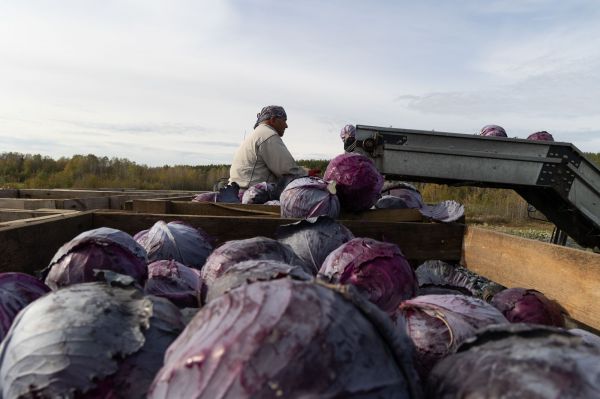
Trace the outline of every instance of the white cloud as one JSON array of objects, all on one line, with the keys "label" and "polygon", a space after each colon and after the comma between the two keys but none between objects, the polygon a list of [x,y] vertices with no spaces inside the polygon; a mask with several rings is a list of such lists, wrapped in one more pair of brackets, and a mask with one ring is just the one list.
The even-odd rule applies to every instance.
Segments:
[{"label": "white cloud", "polygon": [[[35,2],[5,1],[0,10],[4,16],[0,29],[0,132],[3,148],[18,134],[10,150],[60,156],[97,151],[147,164],[229,162],[235,145],[251,130],[256,112],[265,104],[280,103],[288,109],[290,127],[284,139],[297,158],[336,156],[342,149],[337,131],[346,123],[470,132],[492,120],[520,134],[542,127],[567,139],[596,134],[600,119],[596,105],[600,102],[600,49],[595,44],[599,32],[593,22],[598,11],[590,1],[510,1],[441,3],[334,1],[329,2],[229,1],[89,1]],[[586,140],[587,149],[600,152],[598,141]]]}]

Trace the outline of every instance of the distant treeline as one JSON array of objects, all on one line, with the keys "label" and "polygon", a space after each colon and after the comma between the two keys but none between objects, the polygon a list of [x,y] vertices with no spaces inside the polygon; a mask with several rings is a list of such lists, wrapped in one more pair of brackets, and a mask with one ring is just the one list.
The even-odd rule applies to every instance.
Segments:
[{"label": "distant treeline", "polygon": [[[229,165],[199,165],[195,166],[183,165],[152,167],[141,165],[123,158],[98,157],[94,155],[76,155],[70,158],[60,158],[56,160],[46,156],[9,152],[0,155],[0,187],[5,188],[126,188],[151,189],[195,190],[199,191],[212,190],[213,186],[219,179],[229,177]],[[468,217],[492,223],[515,223],[527,218],[527,203],[517,194],[511,190],[476,188],[478,187],[452,187],[441,185],[418,183],[417,187],[421,190],[424,200],[431,203],[452,199],[465,204]],[[324,173],[329,160],[298,160],[299,164],[308,168],[321,169]],[[600,166],[600,153],[586,153],[586,157]]]},{"label": "distant treeline", "polygon": [[[189,166],[183,165],[153,167],[138,164],[123,158],[98,157],[92,154],[84,155],[76,155],[70,158],[62,157],[56,160],[47,156],[9,152],[0,154],[0,187],[7,188],[124,188],[190,190],[211,190],[216,181],[229,176],[229,165],[218,164]],[[301,165],[311,168],[321,168],[323,172],[329,161],[308,160],[299,160]]]}]

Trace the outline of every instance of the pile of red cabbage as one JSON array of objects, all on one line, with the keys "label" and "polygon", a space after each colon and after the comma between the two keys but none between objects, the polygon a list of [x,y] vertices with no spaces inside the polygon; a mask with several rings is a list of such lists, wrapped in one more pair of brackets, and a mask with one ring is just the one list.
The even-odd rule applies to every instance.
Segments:
[{"label": "pile of red cabbage", "polygon": [[217,199],[217,192],[204,192],[195,196],[192,200],[192,202],[218,202]]},{"label": "pile of red cabbage", "polygon": [[355,238],[343,244],[328,255],[324,261],[318,275],[327,282],[353,285],[371,301],[384,311],[390,314],[394,314],[398,306],[403,300],[414,297],[417,291],[417,281],[414,271],[398,246],[392,243],[381,242],[370,238]]},{"label": "pile of red cabbage", "polygon": [[116,288],[98,282],[77,284],[49,293],[33,302],[18,314],[11,329],[0,347],[0,385],[3,398],[43,397],[48,398],[68,397],[111,398],[145,398],[149,386],[157,371],[162,367],[164,352],[184,328],[178,308],[166,300],[156,297],[146,297],[138,290],[131,288]]},{"label": "pile of red cabbage", "polygon": [[165,365],[156,376],[148,395],[149,399],[170,398],[300,398],[421,398],[419,383],[410,358],[412,347],[406,335],[394,330],[388,318],[359,295],[344,295],[319,284],[286,279],[278,280],[243,285],[213,300],[200,310],[183,332],[169,348],[165,357]]},{"label": "pile of red cabbage", "polygon": [[415,189],[405,188],[396,188],[388,191],[391,194],[382,196],[375,204],[376,208],[385,209],[403,209],[407,208],[414,209],[419,209],[424,206],[424,202],[419,191]]},{"label": "pile of red cabbage", "polygon": [[50,288],[36,278],[27,274],[15,272],[7,272],[5,273],[0,273],[0,341],[4,338],[17,314],[30,303],[49,292]]},{"label": "pile of red cabbage", "polygon": [[464,206],[453,200],[446,200],[434,205],[425,204],[419,191],[412,187],[399,187],[387,191],[391,194],[382,196],[375,204],[375,207],[379,209],[403,209],[407,208],[419,210],[421,214],[427,218],[438,221],[447,222],[452,222],[461,218],[464,214]]},{"label": "pile of red cabbage", "polygon": [[482,136],[488,136],[503,137],[507,137],[507,135],[505,129],[500,126],[496,125],[486,125],[481,129],[480,134]]},{"label": "pile of red cabbage", "polygon": [[194,202],[214,202],[235,203],[239,203],[241,200],[242,194],[238,185],[234,183],[226,186],[220,189],[216,192],[204,192],[199,194],[191,200]]},{"label": "pile of red cabbage", "polygon": [[553,142],[554,140],[553,136],[549,133],[546,131],[539,131],[541,132],[537,132],[533,133],[527,137],[528,140],[541,141],[549,141]]},{"label": "pile of red cabbage", "polygon": [[244,192],[241,200],[242,204],[263,204],[269,201],[277,198],[274,198],[275,184],[271,183],[262,182],[250,187]]},{"label": "pile of red cabbage", "polygon": [[478,332],[476,336],[461,345],[457,352],[440,361],[433,369],[426,385],[427,397],[434,398],[518,398],[539,399],[554,398],[567,399],[600,398],[600,347],[585,342],[579,337],[561,329],[545,326],[526,324],[506,324],[488,327]]},{"label": "pile of red cabbage", "polygon": [[45,282],[51,289],[55,290],[61,287],[78,283],[96,281],[94,270],[108,270],[133,277],[142,287],[147,277],[147,257],[146,250],[133,239],[128,233],[115,229],[103,227],[84,232],[79,235],[59,248],[47,268],[41,272],[45,277]]},{"label": "pile of red cabbage", "polygon": [[565,323],[560,306],[555,302],[549,299],[540,292],[534,289],[516,288],[509,288],[496,293],[493,297],[490,303],[500,311],[511,323],[529,323],[560,327],[564,327]]},{"label": "pile of red cabbage", "polygon": [[316,275],[323,263],[326,257],[335,249],[354,238],[354,235],[346,227],[327,216],[321,216],[314,218],[307,218],[295,223],[281,226],[277,229],[276,236],[279,241],[290,246],[298,257],[306,264],[312,266],[312,274]]},{"label": "pile of red cabbage", "polygon": [[290,247],[273,239],[259,236],[254,238],[239,240],[233,240],[226,242],[214,250],[207,260],[201,270],[201,275],[205,284],[210,287],[214,280],[223,274],[230,268],[237,263],[249,260],[274,260],[293,265],[299,266],[308,273],[310,273],[311,268],[298,258]]},{"label": "pile of red cabbage", "polygon": [[363,155],[355,153],[346,153],[337,156],[329,163],[323,177],[327,181],[335,181],[337,184],[337,192],[342,208],[354,212],[366,210],[371,208],[376,203],[380,196],[380,192],[383,186],[383,178],[375,166],[372,160]]},{"label": "pile of red cabbage", "polygon": [[435,363],[449,354],[454,352],[459,345],[474,334],[477,329],[494,324],[509,323],[502,314],[495,308],[482,300],[462,295],[423,295],[402,302],[395,317],[403,322],[397,328],[407,328],[408,335],[411,337],[416,348],[416,368],[422,376],[427,375]]},{"label": "pile of red cabbage", "polygon": [[147,295],[152,295],[167,298],[177,306],[181,308],[190,307],[201,307],[201,296],[203,284],[199,270],[192,268],[173,260],[160,260],[148,264],[148,278],[145,284],[144,291]]},{"label": "pile of red cabbage", "polygon": [[290,182],[282,192],[280,198],[281,216],[285,218],[306,218],[326,215],[335,219],[339,216],[340,210],[340,206],[338,198],[336,194],[336,186],[335,182],[329,182],[317,177],[301,177]]},{"label": "pile of red cabbage", "polygon": [[175,260],[187,266],[200,269],[212,251],[211,238],[200,228],[196,228],[180,221],[174,221],[167,223],[161,220],[156,222],[150,229],[141,231],[134,235],[134,239],[147,251],[148,259],[151,262],[158,260]]},{"label": "pile of red cabbage", "polygon": [[397,189],[409,189],[421,193],[416,186],[408,182],[391,180],[385,180],[381,192],[382,194],[391,195],[395,195]]},{"label": "pile of red cabbage", "polygon": [[489,302],[495,294],[506,288],[461,266],[450,264],[446,262],[438,260],[431,260],[423,263],[415,270],[419,286],[419,295],[432,294],[464,294],[473,296]]},{"label": "pile of red cabbage", "polygon": [[206,301],[210,301],[244,284],[252,283],[260,281],[269,281],[284,278],[288,278],[307,281],[312,279],[311,275],[307,273],[300,267],[273,260],[250,260],[238,263],[232,266],[213,282],[207,290]]},{"label": "pile of red cabbage", "polygon": [[375,204],[375,208],[380,209],[419,209],[419,206],[417,204],[408,202],[401,198],[395,196],[389,195],[384,195],[380,198],[379,198]]}]

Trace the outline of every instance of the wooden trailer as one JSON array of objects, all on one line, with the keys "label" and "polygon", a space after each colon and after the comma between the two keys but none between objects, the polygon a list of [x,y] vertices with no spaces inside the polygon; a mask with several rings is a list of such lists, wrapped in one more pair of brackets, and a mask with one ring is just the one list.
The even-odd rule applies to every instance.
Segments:
[{"label": "wooden trailer", "polygon": [[[438,259],[450,262],[459,262],[468,268],[507,287],[527,287],[537,289],[556,301],[562,306],[577,325],[597,332],[600,328],[600,254],[558,246],[474,227],[468,227],[461,223],[442,224],[438,223],[374,221],[360,220],[341,220],[356,236],[368,237],[393,242],[399,245],[414,267],[428,259]],[[110,227],[120,229],[130,234],[146,229],[159,220],[169,221],[180,220],[203,229],[217,239],[217,245],[228,240],[262,236],[273,237],[278,225],[295,222],[296,219],[256,216],[219,216],[164,214],[145,214],[132,212],[88,211],[49,220],[31,222],[25,225],[0,227],[0,272],[15,271],[33,273],[45,267],[60,246],[83,231],[100,227]]]}]

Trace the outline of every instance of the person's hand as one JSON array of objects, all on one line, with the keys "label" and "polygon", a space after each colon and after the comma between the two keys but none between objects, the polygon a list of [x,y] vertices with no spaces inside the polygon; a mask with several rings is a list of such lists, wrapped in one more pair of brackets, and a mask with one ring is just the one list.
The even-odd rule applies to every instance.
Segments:
[{"label": "person's hand", "polygon": [[307,173],[308,173],[308,176],[319,176],[321,174],[321,170],[316,168],[312,168],[314,169],[309,169]]}]

